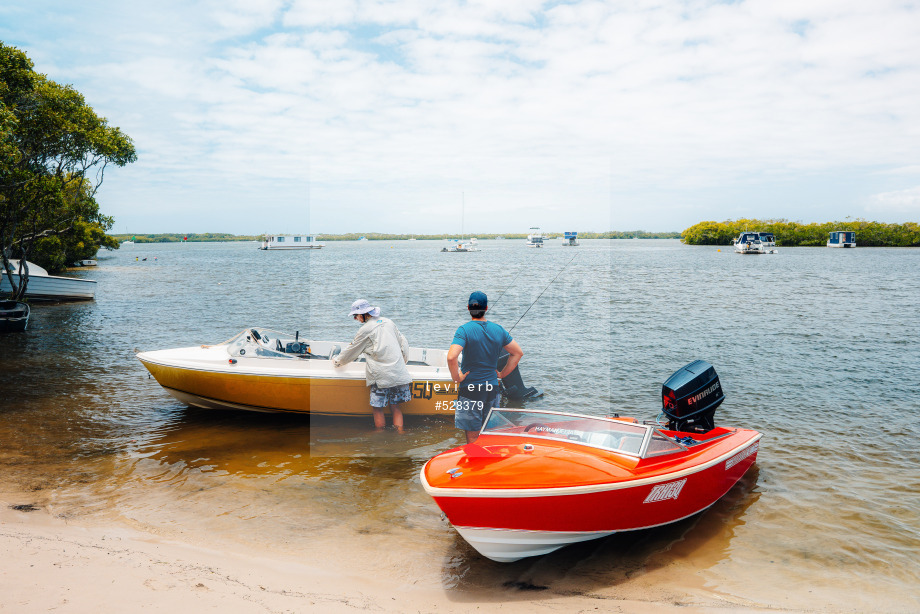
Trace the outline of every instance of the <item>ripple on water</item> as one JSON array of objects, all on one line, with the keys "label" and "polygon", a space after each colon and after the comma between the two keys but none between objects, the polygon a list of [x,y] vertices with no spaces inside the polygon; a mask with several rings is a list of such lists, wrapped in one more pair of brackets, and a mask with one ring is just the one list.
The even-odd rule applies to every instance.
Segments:
[{"label": "ripple on water", "polygon": [[[110,255],[92,275],[100,282],[96,302],[35,307],[27,334],[0,336],[0,461],[2,486],[29,493],[29,502],[91,523],[119,519],[149,531],[215,544],[240,542],[317,561],[333,570],[370,573],[449,590],[456,599],[483,589],[510,600],[545,587],[543,592],[668,598],[669,578],[678,572],[741,600],[781,607],[903,611],[920,608],[917,602],[920,492],[916,386],[920,349],[911,341],[920,327],[918,250],[782,249],[779,255],[753,259],[667,241],[586,241],[570,265],[568,251],[551,247],[537,255],[512,241],[483,243],[483,251],[465,260],[437,252],[441,243],[418,242],[389,245],[333,243],[320,253],[261,253],[248,244],[139,245]],[[355,330],[346,308],[360,295],[379,303],[415,346],[445,347],[465,316],[464,303],[471,289],[485,290],[493,300],[492,318],[510,328],[545,288],[546,292],[512,333],[527,353],[521,365],[526,382],[547,392],[526,406],[652,417],[658,411],[661,381],[685,363],[700,357],[716,365],[727,395],[717,421],[765,432],[755,471],[706,513],[669,526],[573,546],[548,556],[503,566],[481,558],[453,532],[419,485],[418,472],[427,458],[460,442],[449,421],[412,420],[408,435],[372,434],[367,420],[330,420],[188,409],[164,393],[134,358],[134,351],[222,341],[248,325],[262,325],[327,339],[350,339]]]}]

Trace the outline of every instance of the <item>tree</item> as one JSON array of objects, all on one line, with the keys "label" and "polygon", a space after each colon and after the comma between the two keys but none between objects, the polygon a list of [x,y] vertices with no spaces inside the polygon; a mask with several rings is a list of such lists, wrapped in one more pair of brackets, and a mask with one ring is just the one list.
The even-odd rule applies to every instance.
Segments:
[{"label": "tree", "polygon": [[[35,248],[52,270],[62,267],[71,253],[84,253],[94,246],[113,244],[102,238],[112,224],[112,219],[100,214],[95,196],[103,181],[108,164],[123,166],[136,160],[135,148],[130,138],[95,113],[80,93],[70,86],[63,86],[34,71],[33,64],[23,52],[0,42],[0,192],[0,264],[12,287],[11,298],[15,300],[25,295],[29,273],[24,264]],[[9,261],[17,257],[22,264],[20,283],[14,283]]]}]

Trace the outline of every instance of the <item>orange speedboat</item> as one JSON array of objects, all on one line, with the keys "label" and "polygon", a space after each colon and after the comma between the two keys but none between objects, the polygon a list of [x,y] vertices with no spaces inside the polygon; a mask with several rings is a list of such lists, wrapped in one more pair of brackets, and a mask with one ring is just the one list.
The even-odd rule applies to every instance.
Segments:
[{"label": "orange speedboat", "polygon": [[502,562],[545,554],[572,543],[603,537],[621,531],[643,529],[671,523],[701,512],[725,495],[754,463],[762,435],[754,430],[714,427],[712,414],[724,398],[715,369],[704,361],[694,361],[674,374],[663,386],[664,411],[669,423],[640,423],[630,418],[590,416],[567,412],[498,408],[491,411],[476,442],[435,456],[422,468],[421,483],[463,538],[485,557]]}]

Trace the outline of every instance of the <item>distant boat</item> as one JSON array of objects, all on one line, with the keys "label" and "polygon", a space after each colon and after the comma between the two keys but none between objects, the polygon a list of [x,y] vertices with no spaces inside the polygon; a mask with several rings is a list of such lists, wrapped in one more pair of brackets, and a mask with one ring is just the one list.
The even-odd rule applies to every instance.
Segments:
[{"label": "distant boat", "polygon": [[416,241],[416,238],[409,238],[408,241]]},{"label": "distant boat", "polygon": [[502,236],[499,236],[495,237],[495,240],[502,240],[506,239]]},{"label": "distant boat", "polygon": [[361,241],[368,241],[368,239],[364,236],[360,236],[358,240]]},{"label": "distant boat", "polygon": [[759,234],[755,232],[743,232],[734,240],[732,244],[736,253],[747,254],[764,254],[765,250]]},{"label": "distant boat", "polygon": [[856,233],[853,231],[834,231],[829,233],[829,239],[827,243],[827,247],[846,248],[856,248]]},{"label": "distant boat", "polygon": [[0,333],[11,332],[21,332],[26,330],[30,314],[30,308],[28,304],[22,302],[12,301],[0,301]]},{"label": "distant boat", "polygon": [[[94,299],[96,284],[95,280],[49,275],[45,269],[33,263],[26,261],[28,268],[28,281],[25,298],[36,300],[90,300]],[[10,273],[18,286],[19,283],[20,260],[10,260]],[[8,293],[12,291],[7,275],[3,274],[0,278],[0,292]]]},{"label": "distant boat", "polygon": [[580,244],[577,239],[577,232],[564,232],[563,240],[563,246],[577,246]]},{"label": "distant boat", "polygon": [[528,235],[526,243],[526,247],[539,248],[544,248],[544,239],[539,227],[531,227],[530,229],[532,232]]},{"label": "distant boat", "polygon": [[86,267],[91,266],[98,266],[98,261],[91,259],[83,259],[85,260],[80,260],[74,263],[74,266],[82,266]]},{"label": "distant boat", "polygon": [[318,249],[324,247],[324,243],[316,241],[314,235],[286,234],[270,235],[266,233],[258,249],[263,250],[289,250],[312,249]]},{"label": "distant boat", "polygon": [[454,253],[461,252],[477,252],[482,251],[475,246],[478,242],[476,238],[472,238],[467,241],[464,239],[465,203],[465,196],[462,192],[461,236],[460,239],[449,239],[457,244],[448,248],[442,248],[440,252],[450,252]]}]

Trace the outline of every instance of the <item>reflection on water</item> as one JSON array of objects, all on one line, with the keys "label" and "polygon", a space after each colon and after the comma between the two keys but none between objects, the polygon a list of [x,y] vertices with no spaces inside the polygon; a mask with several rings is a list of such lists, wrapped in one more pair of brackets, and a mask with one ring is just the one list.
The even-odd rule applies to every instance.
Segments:
[{"label": "reflection on water", "polygon": [[[575,260],[561,249],[526,250],[514,242],[482,242],[482,253],[439,254],[440,242],[333,243],[319,253],[261,253],[248,244],[141,245],[100,258],[98,296],[95,302],[34,307],[29,332],[0,338],[0,489],[18,504],[36,504],[85,523],[125,522],[151,532],[216,546],[242,543],[350,573],[367,573],[405,584],[443,588],[456,601],[525,599],[541,593],[682,600],[671,578],[699,578],[700,588],[730,596],[734,603],[807,608],[911,610],[917,603],[920,490],[916,388],[920,351],[912,339],[920,324],[920,250],[785,249],[779,255],[754,258],[666,241],[584,241]],[[512,333],[526,352],[521,368],[526,382],[546,390],[545,398],[525,402],[527,407],[654,417],[662,380],[688,361],[702,357],[717,366],[727,397],[716,422],[764,431],[758,463],[739,485],[707,512],[673,525],[575,545],[540,558],[502,565],[483,559],[452,531],[418,483],[424,461],[460,441],[448,419],[414,419],[405,435],[372,432],[369,420],[192,410],[170,398],[134,359],[134,351],[219,342],[248,326],[268,326],[323,339],[347,341],[357,329],[346,313],[355,297],[379,303],[415,346],[445,347],[464,318],[465,299],[473,288],[493,296],[492,318],[510,328],[564,265],[565,269]]]}]

